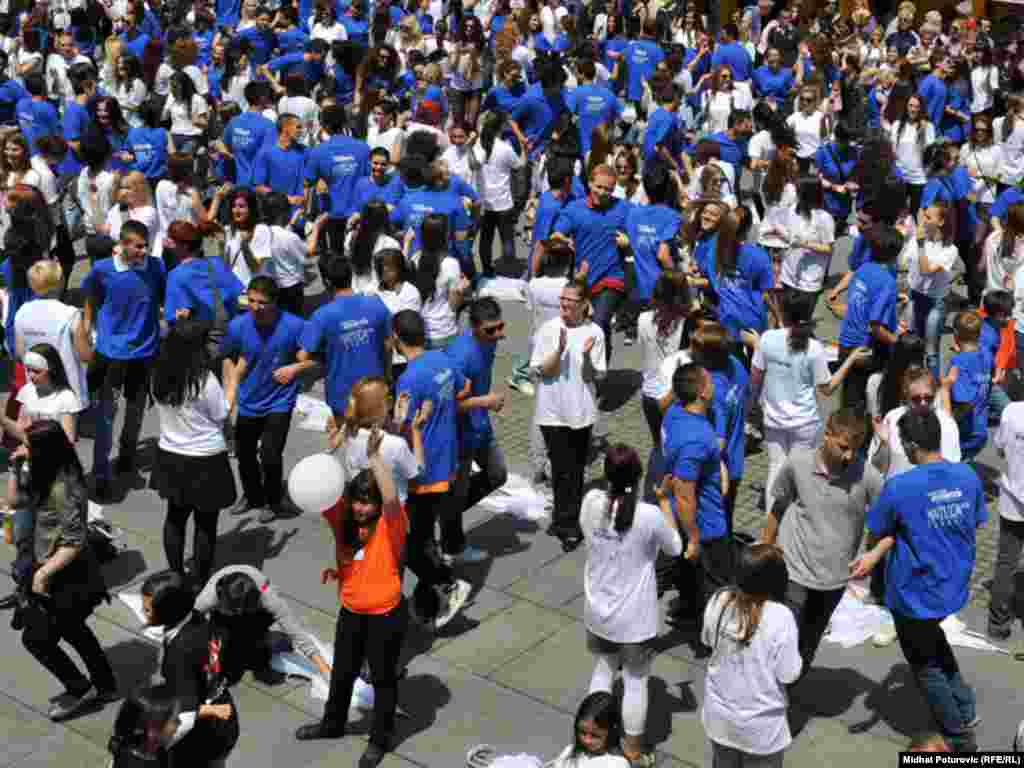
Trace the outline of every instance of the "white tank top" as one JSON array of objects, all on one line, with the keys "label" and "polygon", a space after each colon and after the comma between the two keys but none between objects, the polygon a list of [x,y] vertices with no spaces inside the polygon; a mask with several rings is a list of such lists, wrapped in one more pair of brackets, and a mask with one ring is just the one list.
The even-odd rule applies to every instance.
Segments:
[{"label": "white tank top", "polygon": [[25,351],[37,344],[44,343],[49,344],[57,350],[66,372],[70,385],[85,409],[89,404],[89,390],[86,377],[86,366],[82,364],[74,347],[72,330],[75,318],[80,314],[80,310],[54,299],[36,299],[22,306],[18,311],[15,318],[15,338],[22,340]]}]

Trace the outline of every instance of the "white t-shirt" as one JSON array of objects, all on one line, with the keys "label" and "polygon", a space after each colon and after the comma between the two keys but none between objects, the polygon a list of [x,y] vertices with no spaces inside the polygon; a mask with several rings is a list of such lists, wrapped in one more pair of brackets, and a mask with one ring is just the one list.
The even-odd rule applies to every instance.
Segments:
[{"label": "white t-shirt", "polygon": [[[775,157],[776,149],[769,130],[762,130],[754,135],[750,140],[748,144],[748,155],[751,160],[769,161]],[[759,189],[761,182],[766,174],[763,170],[751,171],[754,179],[754,190]]]},{"label": "white t-shirt", "polygon": [[647,397],[659,399],[665,395],[669,388],[661,374],[662,365],[669,356],[679,351],[680,342],[684,325],[682,321],[677,322],[667,336],[661,336],[658,331],[653,310],[642,312],[638,319],[638,335],[643,361],[643,373],[642,394]]},{"label": "white t-shirt", "polygon": [[542,375],[536,388],[535,423],[540,426],[564,426],[573,429],[580,429],[591,426],[596,422],[598,413],[596,393],[594,383],[585,381],[583,377],[583,346],[591,336],[595,339],[590,357],[596,371],[601,372],[606,370],[604,334],[600,327],[589,321],[573,328],[567,328],[558,316],[544,324],[536,333],[530,363],[531,368],[539,368],[544,360],[559,347],[560,334],[564,327],[567,331],[567,344],[561,358],[559,373],[553,377]]},{"label": "white t-shirt", "polygon": [[895,151],[897,168],[901,171],[907,183],[918,186],[924,185],[927,181],[924,165],[923,155],[924,149],[936,140],[936,132],[934,126],[930,123],[926,123],[924,127],[924,142],[918,143],[919,127],[908,123],[902,124],[898,121],[890,128],[890,137]]},{"label": "white t-shirt", "polygon": [[923,245],[930,267],[941,266],[940,272],[922,273],[920,269],[920,251],[917,240],[913,237],[908,237],[905,242],[901,263],[908,263],[908,282],[911,290],[934,299],[944,298],[949,290],[952,280],[952,268],[958,257],[958,248],[953,244],[948,245],[935,241],[927,241]]},{"label": "white t-shirt", "polygon": [[162,450],[181,455],[197,457],[215,455],[227,451],[223,430],[223,424],[228,415],[228,404],[221,386],[213,374],[208,373],[203,390],[195,400],[188,400],[179,408],[157,402],[161,428],[159,446]]},{"label": "white t-shirt", "polygon": [[527,285],[527,304],[531,321],[531,335],[536,333],[545,323],[559,316],[560,312],[560,294],[569,280],[565,277],[533,277]]},{"label": "white t-shirt", "polygon": [[1015,121],[1013,130],[1003,140],[1006,117],[998,117],[993,122],[993,128],[994,140],[999,141],[1002,154],[1003,163],[1001,177],[1001,181],[1005,184],[1013,186],[1024,180],[1024,120],[1019,119]]},{"label": "white t-shirt", "polygon": [[94,176],[89,173],[89,168],[83,168],[79,174],[76,187],[76,196],[82,208],[83,221],[87,233],[95,234],[97,224],[106,222],[106,216],[113,202],[113,190],[116,177],[111,171],[103,170]]},{"label": "white t-shirt", "polygon": [[[780,283],[802,291],[816,292],[822,289],[826,276],[825,272],[830,258],[828,254],[800,247],[790,247],[786,252],[780,269]],[[835,240],[835,223],[833,217],[825,210],[812,210],[810,218],[806,218],[795,210],[790,209],[787,219],[786,233],[791,242],[806,241],[833,244]]]},{"label": "white t-shirt", "polygon": [[37,344],[47,343],[57,350],[70,385],[82,407],[87,407],[90,402],[86,366],[80,361],[74,345],[73,334],[82,314],[80,309],[56,300],[42,298],[25,303],[16,313],[14,322],[15,336],[26,350]]},{"label": "white t-shirt", "polygon": [[789,329],[775,329],[764,332],[752,360],[752,368],[764,371],[761,401],[765,427],[783,430],[795,430],[821,423],[818,405],[816,388],[829,382],[831,378],[822,344],[815,338],[809,338],[807,350],[795,353],[789,350]]},{"label": "white t-shirt", "polygon": [[[170,89],[170,81],[176,70],[165,60],[158,68],[154,81],[154,92],[161,96],[168,96]],[[204,96],[210,91],[206,76],[197,65],[188,65],[181,70],[192,80],[196,94]]]},{"label": "white t-shirt", "polygon": [[108,234],[115,241],[119,240],[121,229],[125,221],[136,221],[145,225],[149,234],[149,244],[151,248],[158,229],[157,213],[154,206],[144,206],[122,211],[119,205],[114,205],[109,209],[106,219],[106,224],[109,229]]},{"label": "white t-shirt", "polygon": [[[1024,263],[1020,263],[1013,275],[1013,296],[1014,302],[1012,316],[1016,324],[1016,328],[1024,329]],[[1015,254],[1017,251],[1017,247],[1015,243]]]},{"label": "white t-shirt", "polygon": [[574,758],[572,757],[573,745],[568,745],[551,764],[544,768],[630,768],[630,762],[624,757],[619,755],[605,754],[597,756],[592,756],[581,754]]},{"label": "white t-shirt", "polygon": [[797,142],[797,156],[802,159],[813,158],[823,141],[822,134],[822,121],[826,118],[823,113],[817,110],[808,116],[799,111],[793,113],[786,121],[788,126],[793,129]]},{"label": "white t-shirt", "polygon": [[960,150],[960,164],[975,175],[974,182],[974,191],[977,202],[991,205],[996,199],[998,192],[998,185],[994,182],[986,182],[984,178],[999,179],[1001,174],[1004,161],[1001,145],[996,144],[986,147],[973,147],[969,144],[964,144]]},{"label": "white t-shirt", "polygon": [[693,361],[689,350],[683,350],[668,355],[663,362],[660,368],[658,382],[657,380],[659,394],[655,396],[660,398],[668,394],[672,391],[672,383],[675,372],[678,368]]},{"label": "white t-shirt", "polygon": [[[378,282],[374,292],[383,302],[390,312],[392,317],[401,311],[408,309],[420,313],[422,302],[418,289],[411,283],[407,281],[402,283],[397,291],[380,289]],[[392,354],[393,364],[399,364],[407,362],[406,358],[395,349]],[[373,279],[376,280],[376,272]],[[355,283],[352,288],[355,290]]]},{"label": "white t-shirt", "polygon": [[[225,245],[225,257],[228,264],[241,283],[246,286],[255,275],[251,270],[242,250],[242,241],[238,230],[232,229]],[[272,274],[273,262],[271,248],[271,235],[270,228],[264,224],[256,224],[249,245],[253,258],[261,267],[257,274]]]},{"label": "white t-shirt", "polygon": [[320,129],[319,120],[319,109],[316,103],[311,98],[304,96],[283,96],[278,102],[277,111],[279,115],[292,114],[300,119],[302,126],[302,131],[297,139],[308,147],[316,143],[316,138]]},{"label": "white t-shirt", "polygon": [[1006,461],[1006,468],[1001,475],[1000,482],[999,513],[1001,518],[1019,522],[1024,521],[1024,403],[1016,402],[1010,404],[1003,410],[999,427],[994,434],[994,445]]},{"label": "white t-shirt", "polygon": [[18,391],[17,400],[22,405],[22,411],[32,423],[40,421],[54,421],[59,423],[64,415],[76,414],[84,410],[81,403],[73,391],[68,387],[41,397],[33,383],[29,382]]},{"label": "white t-shirt", "polygon": [[319,39],[324,40],[329,43],[336,41],[343,41],[347,40],[347,30],[340,22],[336,21],[330,26],[318,23],[313,25],[310,37],[313,39]]},{"label": "white t-shirt", "polygon": [[[390,434],[384,433],[379,450],[387,466],[391,467],[397,496],[403,504],[407,498],[409,481],[418,476],[423,471],[423,466],[419,464],[407,441],[403,438]],[[346,442],[341,460],[345,471],[345,477],[349,479],[368,467],[367,445],[371,430],[363,428]]]},{"label": "white t-shirt", "polygon": [[[358,294],[374,294],[378,292],[378,278],[374,267],[371,261],[370,272],[363,276],[353,272],[352,291]],[[401,250],[401,246],[395,238],[384,234],[378,234],[371,253],[371,257],[385,250]],[[346,237],[344,248],[346,254],[351,255],[357,233],[357,229],[351,229]]]},{"label": "white t-shirt", "polygon": [[[899,435],[899,420],[907,410],[906,406],[899,406],[885,415],[881,428],[887,430],[889,437],[889,451],[890,457],[889,466],[885,476],[886,481],[911,469],[914,465],[910,462]],[[941,437],[940,451],[943,459],[952,463],[959,463],[961,459],[958,427],[953,417],[940,407],[936,407],[935,412],[940,423]],[[868,461],[872,460],[881,445],[877,436],[872,441],[868,453]],[[940,396],[936,393],[937,403]]]},{"label": "white t-shirt", "polygon": [[428,339],[443,339],[455,335],[458,331],[455,312],[449,302],[449,291],[457,286],[462,275],[458,260],[448,255],[440,262],[440,269],[435,282],[435,289],[432,297],[424,297],[420,313],[423,318]]},{"label": "white t-shirt", "polygon": [[715,133],[727,131],[729,117],[733,111],[742,110],[751,110],[753,106],[753,99],[747,83],[735,82],[731,92],[717,92],[705,91],[700,103],[706,119],[704,130],[708,133]]},{"label": "white t-shirt", "polygon": [[35,155],[30,160],[31,167],[35,172],[39,181],[39,189],[42,194],[47,205],[52,206],[58,202],[58,193],[56,177],[49,168],[44,158],[40,155]]},{"label": "white t-shirt", "polygon": [[1016,238],[1012,251],[1005,260],[1000,254],[1004,235],[1004,230],[995,230],[986,238],[983,249],[986,265],[986,291],[993,290],[1012,290],[1016,282],[1016,272],[1024,263],[1024,238]]},{"label": "white t-shirt", "polygon": [[994,106],[994,94],[999,88],[999,70],[996,66],[987,67],[977,66],[972,69],[970,74],[972,99],[971,104],[971,113],[975,114],[987,111]]},{"label": "white t-shirt", "polygon": [[[721,192],[723,196],[734,194],[736,189],[735,170],[731,163],[727,163],[718,159],[713,159],[708,163],[714,165],[721,173],[724,177],[721,188]],[[695,166],[687,192],[692,200],[703,197],[701,185],[701,177],[705,166]]]},{"label": "white t-shirt", "polygon": [[646,503],[637,503],[632,526],[622,535],[615,530],[615,515],[610,509],[609,495],[603,490],[591,490],[583,500],[580,513],[580,523],[586,544],[587,556],[584,575],[585,596],[584,622],[587,629],[599,637],[617,643],[639,643],[655,637],[658,632],[658,604],[655,562],[660,551],[673,558],[682,552],[682,542],[678,531],[669,526],[660,508]]},{"label": "white t-shirt", "polygon": [[441,154],[441,159],[447,163],[450,176],[457,176],[467,183],[475,187],[479,184],[476,174],[475,175],[469,165],[470,152],[466,145],[459,147],[452,145]]},{"label": "white t-shirt", "polygon": [[205,99],[197,93],[192,96],[190,113],[186,108],[185,103],[179,101],[170,95],[163,109],[163,117],[171,116],[171,135],[197,136],[201,134],[203,129],[198,126],[194,121],[196,117],[207,113],[209,108]]},{"label": "white t-shirt", "polygon": [[511,210],[514,206],[511,190],[511,171],[524,165],[525,161],[505,140],[498,138],[493,145],[489,161],[482,146],[476,145],[473,150],[481,167],[480,175],[481,185],[479,190],[484,210],[499,211]]},{"label": "white t-shirt", "polygon": [[792,611],[784,604],[768,600],[764,602],[759,623],[748,645],[739,644],[739,622],[734,603],[728,604],[728,592],[719,591],[709,602],[705,610],[702,641],[713,649],[707,666],[704,701],[701,717],[706,734],[713,742],[751,754],[766,755],[784,750],[792,741],[786,714],[788,703],[785,685],[796,681],[803,667],[798,645],[798,630]]},{"label": "white t-shirt", "polygon": [[168,229],[174,221],[180,220],[192,223],[197,223],[193,207],[192,195],[190,190],[180,191],[177,184],[166,179],[158,182],[154,194],[157,213],[157,218],[159,230],[153,240],[152,256],[158,259],[162,257],[163,241],[167,236]]},{"label": "white t-shirt", "polygon": [[138,110],[148,97],[148,92],[144,82],[140,78],[136,78],[130,82],[115,85],[113,92],[114,97],[118,100],[125,118],[130,127],[143,127],[143,122]]},{"label": "white t-shirt", "polygon": [[270,248],[272,256],[272,272],[280,288],[287,288],[304,283],[305,273],[305,264],[308,253],[306,243],[295,232],[288,228],[274,225],[270,227]]}]

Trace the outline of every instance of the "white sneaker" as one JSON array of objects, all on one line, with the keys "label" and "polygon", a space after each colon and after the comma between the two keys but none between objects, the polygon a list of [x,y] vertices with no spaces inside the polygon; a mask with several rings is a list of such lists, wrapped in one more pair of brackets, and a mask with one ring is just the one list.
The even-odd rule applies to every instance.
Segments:
[{"label": "white sneaker", "polygon": [[491,558],[489,551],[468,545],[461,552],[452,557],[453,562],[457,563],[468,564],[479,563]]},{"label": "white sneaker", "polygon": [[435,629],[441,629],[455,617],[465,604],[472,590],[472,586],[467,581],[459,579],[447,590],[447,603],[439,613],[436,618],[434,623]]}]

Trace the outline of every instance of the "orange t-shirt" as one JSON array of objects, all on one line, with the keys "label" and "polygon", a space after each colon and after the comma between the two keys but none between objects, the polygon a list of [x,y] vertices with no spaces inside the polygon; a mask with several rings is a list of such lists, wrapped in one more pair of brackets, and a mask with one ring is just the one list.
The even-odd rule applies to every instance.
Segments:
[{"label": "orange t-shirt", "polygon": [[404,508],[400,507],[397,515],[384,512],[380,517],[370,538],[352,559],[347,559],[343,543],[342,529],[347,513],[347,502],[343,498],[322,514],[335,535],[337,568],[340,600],[343,607],[354,613],[378,615],[388,613],[398,605],[401,599],[401,560],[407,529],[407,518]]}]

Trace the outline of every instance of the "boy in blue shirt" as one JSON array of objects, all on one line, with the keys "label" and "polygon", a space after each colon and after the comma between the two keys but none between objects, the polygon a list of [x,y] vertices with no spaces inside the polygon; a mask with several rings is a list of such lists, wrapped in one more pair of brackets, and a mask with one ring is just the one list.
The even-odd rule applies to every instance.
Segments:
[{"label": "boy in blue shirt", "polygon": [[305,166],[307,149],[296,140],[301,130],[301,120],[297,115],[285,113],[279,116],[276,125],[277,141],[273,144],[265,144],[255,158],[252,174],[252,182],[257,192],[264,194],[278,192],[286,195],[293,211],[304,203]]},{"label": "boy in blue shirt", "polygon": [[235,436],[239,473],[244,495],[230,511],[236,516],[257,509],[260,523],[270,523],[280,514],[283,495],[283,453],[298,392],[299,374],[315,365],[313,361],[295,362],[305,324],[301,318],[280,310],[277,305],[280,289],[272,277],[262,275],[252,278],[247,288],[248,313],[235,318],[229,324],[220,355],[225,358],[237,356],[237,361],[229,370],[226,396],[231,410],[237,405]]},{"label": "boy in blue shirt", "polygon": [[39,153],[35,143],[39,137],[60,133],[60,119],[54,106],[47,101],[45,80],[42,74],[31,73],[25,76],[25,87],[28,94],[16,103],[16,117],[20,131],[29,142],[32,156]]},{"label": "boy in blue shirt", "polygon": [[954,335],[953,348],[955,352],[947,368],[947,377],[956,368],[956,377],[951,390],[953,410],[960,431],[960,444],[963,461],[970,462],[983,449],[987,439],[989,389],[992,375],[993,359],[979,345],[983,321],[977,311],[969,310],[958,314],[954,322]]},{"label": "boy in blue shirt", "polygon": [[999,424],[1004,409],[1011,402],[1005,388],[1007,372],[998,353],[1002,342],[1003,333],[1011,319],[1013,307],[1013,296],[1008,290],[987,291],[983,299],[983,320],[979,345],[981,350],[987,354],[993,362],[993,376],[990,389],[989,402],[989,422]]},{"label": "boy in blue shirt", "polygon": [[409,488],[407,506],[410,528],[406,546],[408,567],[416,574],[418,580],[412,605],[417,615],[439,629],[452,620],[465,603],[472,588],[467,582],[455,579],[451,567],[439,556],[434,531],[436,523],[448,519],[454,500],[451,490],[457,473],[459,448],[457,422],[458,401],[466,396],[469,384],[443,350],[425,350],[426,333],[423,318],[413,310],[403,310],[394,316],[392,323],[395,346],[409,361],[396,386],[399,402],[408,404],[404,413],[395,413],[402,429],[408,428],[420,407],[430,402],[430,415],[423,429],[424,472]]},{"label": "boy in blue shirt", "polygon": [[[469,396],[459,402],[460,426],[460,451],[459,468],[454,491],[455,500],[447,520],[442,520],[441,529],[442,548],[445,556],[461,562],[478,562],[489,556],[486,551],[467,545],[462,522],[463,513],[506,483],[508,473],[504,455],[496,440],[489,412],[499,413],[505,404],[505,394],[491,392],[494,360],[498,343],[505,338],[505,325],[498,302],[489,296],[473,301],[469,310],[470,329],[458,336],[445,350],[455,367],[469,383]],[[474,462],[479,466],[480,471],[471,473]]]},{"label": "boy in blue shirt", "polygon": [[96,496],[103,501],[110,498],[111,471],[109,457],[112,445],[116,390],[123,388],[126,403],[124,421],[120,437],[120,448],[115,470],[119,475],[134,472],[134,461],[148,393],[148,371],[157,352],[160,337],[159,314],[165,293],[166,277],[163,261],[148,257],[148,229],[144,224],[130,220],[122,225],[119,245],[112,257],[96,262],[82,284],[82,292],[93,305],[97,324],[96,358],[89,373],[91,391],[99,390],[93,469]]},{"label": "boy in blue shirt", "polygon": [[240,187],[253,187],[256,158],[264,148],[274,146],[277,137],[275,124],[262,114],[264,102],[268,101],[269,93],[269,84],[265,81],[252,81],[245,86],[244,94],[249,106],[249,110],[230,120],[224,130],[222,146],[234,159],[236,172],[236,185]]},{"label": "boy in blue shirt", "polygon": [[[621,60],[627,65],[626,99],[639,104],[643,95],[643,83],[651,78],[660,62],[665,59],[665,53],[656,41],[658,31],[656,17],[652,15],[643,20],[640,38],[628,44],[622,54]],[[612,78],[618,81],[621,64],[617,62]]]},{"label": "boy in blue shirt", "polygon": [[982,483],[969,466],[941,459],[941,426],[934,410],[919,411],[909,410],[899,421],[900,438],[914,467],[888,481],[866,517],[869,534],[867,551],[851,565],[851,578],[859,580],[871,572],[885,555],[885,604],[891,610],[901,647],[937,725],[956,751],[977,751],[975,692],[964,680],[940,622],[962,608],[968,601],[970,579],[975,565],[976,530],[987,522],[987,513]]},{"label": "boy in blue shirt", "polygon": [[[675,508],[687,540],[684,556],[680,560],[676,575],[679,598],[678,608],[670,622],[676,626],[694,631],[699,639],[702,627],[704,609],[710,596],[720,588],[732,583],[734,568],[733,550],[723,503],[723,486],[727,490],[728,482],[719,441],[709,418],[715,396],[713,379],[706,369],[694,362],[678,367],[673,376],[672,389],[676,400],[666,410],[661,436],[667,469],[673,478]],[[707,655],[709,649],[697,648],[701,655]]]}]

